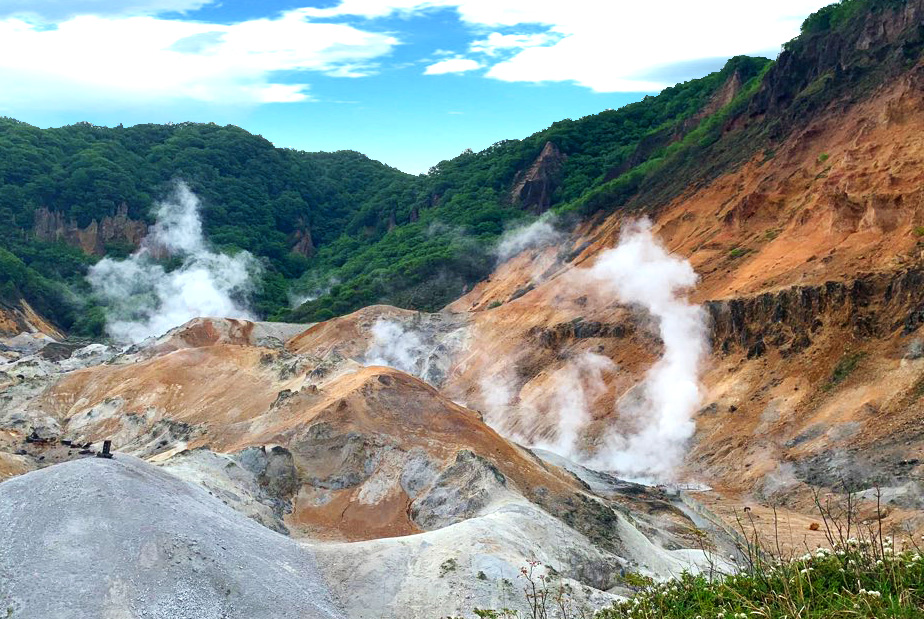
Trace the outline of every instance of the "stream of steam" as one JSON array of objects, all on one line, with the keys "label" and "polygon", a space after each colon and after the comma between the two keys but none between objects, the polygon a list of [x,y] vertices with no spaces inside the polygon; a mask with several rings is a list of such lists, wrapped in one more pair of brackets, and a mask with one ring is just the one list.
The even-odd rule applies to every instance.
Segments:
[{"label": "stream of steam", "polygon": [[[687,443],[695,429],[693,417],[700,404],[699,374],[707,351],[707,330],[704,310],[689,301],[687,294],[699,279],[689,262],[668,252],[653,235],[648,219],[626,224],[616,247],[601,253],[591,268],[573,270],[564,276],[570,296],[592,296],[607,304],[613,301],[643,309],[655,322],[663,345],[663,356],[650,368],[643,380],[625,393],[616,404],[619,423],[604,434],[594,450],[582,440],[591,421],[591,406],[608,394],[606,376],[619,370],[610,358],[588,351],[567,360],[562,366],[543,379],[542,388],[525,394],[511,363],[498,364],[488,359],[478,384],[486,422],[508,438],[548,450],[597,469],[614,471],[623,476],[670,481],[682,461]],[[365,363],[388,365],[416,375],[429,350],[415,330],[381,320],[374,325]],[[498,254],[510,258],[516,251],[543,245],[556,237],[546,221],[507,234],[506,249]]]},{"label": "stream of steam", "polygon": [[642,220],[625,228],[616,247],[601,254],[586,274],[589,281],[600,290],[614,294],[622,303],[636,305],[645,309],[657,320],[660,337],[663,343],[663,355],[647,373],[643,382],[622,398],[618,405],[622,418],[634,420],[634,430],[621,432],[613,429],[605,438],[604,445],[592,461],[596,467],[634,475],[648,475],[668,480],[682,461],[687,441],[692,437],[695,429],[693,417],[701,402],[699,375],[707,350],[707,325],[703,308],[690,302],[686,293],[696,284],[698,277],[689,262],[668,252],[652,234],[650,221]]},{"label": "stream of steam", "polygon": [[589,466],[637,478],[669,480],[682,461],[687,442],[695,430],[693,416],[700,404],[699,374],[706,352],[707,333],[705,315],[700,307],[689,302],[687,293],[699,279],[688,261],[668,252],[652,234],[650,221],[644,220],[626,225],[616,247],[600,254],[591,268],[574,270],[564,276],[570,297],[594,297],[607,304],[616,298],[621,304],[643,308],[655,321],[663,346],[663,355],[639,383],[627,391],[617,402],[618,426],[606,432],[594,450],[582,440],[592,419],[591,406],[607,393],[605,374],[619,371],[611,359],[590,352],[573,357],[544,380],[541,390],[522,394],[520,381],[510,372],[485,371],[479,385],[488,423],[508,438],[543,448]]},{"label": "stream of steam", "polygon": [[[173,196],[157,205],[156,221],[136,252],[124,260],[102,259],[89,270],[88,279],[96,295],[107,308],[107,331],[114,340],[127,343],[136,343],[152,336],[158,336],[194,318],[203,316],[252,319],[243,302],[244,297],[252,290],[260,266],[252,255],[242,251],[233,256],[211,251],[204,237],[198,199],[184,183],[177,183]],[[182,259],[182,265],[169,272],[154,259],[157,255],[167,255]]]}]

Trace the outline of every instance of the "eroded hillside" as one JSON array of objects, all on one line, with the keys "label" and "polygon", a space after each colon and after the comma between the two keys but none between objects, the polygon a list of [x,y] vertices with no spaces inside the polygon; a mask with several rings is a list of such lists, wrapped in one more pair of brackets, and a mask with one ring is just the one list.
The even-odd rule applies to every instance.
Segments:
[{"label": "eroded hillside", "polygon": [[[529,559],[539,559],[564,578],[582,604],[598,606],[627,591],[630,571],[664,577],[734,553],[736,520],[745,506],[761,530],[771,533],[783,519],[787,549],[824,542],[812,506],[814,494],[856,490],[866,511],[880,488],[889,532],[924,530],[921,478],[924,471],[924,192],[924,66],[920,61],[924,1],[854,0],[863,9],[811,22],[772,66],[760,65],[694,86],[697,109],[683,108],[666,128],[622,143],[624,157],[563,216],[539,220],[543,232],[513,251],[478,256],[485,263],[498,259],[492,273],[440,312],[426,313],[377,304],[312,325],[201,318],[127,349],[23,335],[5,340],[0,378],[0,478],[91,455],[111,439],[118,459],[129,453],[204,489],[233,509],[311,549],[339,607],[348,616],[429,616],[511,604],[509,585]],[[569,154],[551,139],[577,130],[567,122],[536,142],[499,185],[518,208],[540,212],[560,198]],[[656,301],[620,296],[604,276],[637,268],[630,262],[604,269],[631,233],[651,240],[644,248],[676,278]],[[690,434],[639,417],[652,393],[660,399],[697,397],[674,417]],[[26,304],[2,308],[3,330],[47,331]],[[627,469],[614,437],[656,438]],[[702,322],[680,337],[663,329],[675,310]],[[688,368],[673,382],[647,382],[667,358]],[[445,168],[447,175],[485,162],[464,157]],[[464,205],[464,190],[426,200]],[[308,310],[329,309],[343,300],[337,292]],[[500,144],[495,155],[520,147]]]}]

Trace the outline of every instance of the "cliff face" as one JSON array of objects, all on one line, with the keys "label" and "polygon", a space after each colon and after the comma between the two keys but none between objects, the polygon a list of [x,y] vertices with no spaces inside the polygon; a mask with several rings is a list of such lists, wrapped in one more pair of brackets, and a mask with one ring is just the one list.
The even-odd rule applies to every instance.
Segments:
[{"label": "cliff face", "polygon": [[0,299],[0,336],[15,336],[21,333],[38,334],[44,334],[56,339],[61,339],[65,336],[61,332],[42,317],[38,315],[28,303],[22,299],[16,302],[11,302],[5,299]]},{"label": "cliff face", "polygon": [[[745,127],[765,127],[775,137],[744,163],[693,185],[655,211],[648,210],[657,235],[671,251],[688,259],[701,277],[692,296],[708,313],[712,352],[703,375],[704,395],[686,465],[688,474],[717,488],[719,497],[751,496],[811,512],[811,488],[851,487],[865,490],[877,484],[890,488],[892,514],[920,528],[914,512],[924,504],[912,481],[924,475],[922,319],[924,290],[924,66],[919,61],[924,2],[915,1],[871,12],[856,28],[808,38],[782,55],[750,107],[726,126],[729,135]],[[470,355],[459,362],[446,389],[476,408],[491,408],[480,384],[484,376],[502,376],[507,365],[511,403],[540,402],[555,397],[555,376],[582,354],[596,352],[616,362],[617,369],[604,376],[605,387],[588,402],[592,432],[620,422],[614,403],[625,397],[660,355],[660,344],[645,315],[575,286],[575,269],[593,264],[600,252],[616,244],[624,223],[638,214],[617,213],[582,224],[565,247],[527,251],[505,264],[449,309],[474,313]],[[541,440],[553,434],[555,418],[542,419],[543,406],[536,406],[540,419],[515,427],[531,440]]]},{"label": "cliff face", "polygon": [[828,86],[841,92],[868,90],[905,71],[919,59],[924,43],[924,31],[920,26],[924,17],[924,3],[920,0],[909,0],[905,2],[870,2],[873,8],[853,16],[845,23],[830,27],[820,32],[806,34],[787,46],[767,75],[760,91],[753,101],[750,112],[759,115],[779,113],[785,109],[808,99],[822,88]]},{"label": "cliff face", "polygon": [[313,257],[316,250],[311,233],[310,227],[302,222],[290,239],[292,246],[292,251],[308,258]]},{"label": "cliff face", "polygon": [[546,211],[551,205],[552,195],[561,181],[562,167],[566,159],[557,146],[551,142],[546,142],[539,156],[527,170],[517,175],[511,192],[512,200],[522,208],[536,214],[540,214]]},{"label": "cliff face", "polygon": [[88,226],[81,229],[73,219],[66,219],[62,213],[51,211],[43,207],[35,211],[33,231],[38,239],[53,242],[62,242],[81,249],[88,254],[105,255],[105,244],[114,242],[127,244],[137,248],[147,231],[147,226],[144,222],[130,219],[128,215],[127,205],[122,204],[114,216],[104,218],[98,222],[94,219]]}]

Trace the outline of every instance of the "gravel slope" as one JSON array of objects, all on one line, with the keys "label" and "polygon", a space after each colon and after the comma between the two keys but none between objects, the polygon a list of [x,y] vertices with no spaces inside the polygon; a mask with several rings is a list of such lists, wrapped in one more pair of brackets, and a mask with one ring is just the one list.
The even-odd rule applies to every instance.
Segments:
[{"label": "gravel slope", "polygon": [[309,550],[235,512],[201,488],[178,479],[138,459],[120,454],[113,460],[90,458],[68,462],[23,475],[0,484],[0,616],[42,619],[130,619],[332,618],[344,616],[334,602]]}]

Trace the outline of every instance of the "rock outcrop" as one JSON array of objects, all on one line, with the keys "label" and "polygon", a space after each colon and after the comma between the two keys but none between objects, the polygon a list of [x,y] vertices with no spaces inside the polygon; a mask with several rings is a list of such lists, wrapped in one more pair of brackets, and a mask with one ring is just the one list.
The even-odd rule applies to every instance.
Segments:
[{"label": "rock outcrop", "polygon": [[746,351],[749,357],[761,356],[771,345],[786,356],[809,348],[816,333],[844,332],[859,341],[875,338],[884,339],[896,333],[907,336],[915,332],[924,321],[924,269],[918,267],[896,273],[866,274],[850,282],[833,281],[817,286],[800,286],[754,296],[722,301],[709,301],[704,305],[711,318],[712,341],[718,351],[728,353],[736,349]]},{"label": "rock outcrop", "polygon": [[[290,326],[199,318],[159,339],[102,359],[108,361],[14,390],[7,389],[0,401],[0,450],[19,453],[0,460],[0,476],[83,457],[107,438],[118,452],[115,462],[90,461],[97,467],[124,465],[129,453],[159,464],[163,470],[199,485],[230,508],[276,532],[307,540],[323,540],[321,569],[336,584],[334,595],[352,617],[375,610],[377,616],[427,618],[436,610],[458,614],[494,604],[503,581],[513,581],[526,561],[539,557],[558,571],[579,600],[598,605],[614,599],[609,592],[625,569],[658,575],[699,567],[704,558],[690,534],[692,523],[662,490],[637,487],[600,496],[574,474],[509,441],[487,426],[479,413],[451,401],[432,386],[393,367],[361,366],[373,344],[379,316],[416,325],[432,346],[412,351],[430,360],[435,353],[456,356],[462,350],[444,345],[467,329],[459,320],[378,306],[311,328],[282,344],[278,339]],[[618,337],[616,326],[593,324],[571,326],[589,338]],[[17,609],[46,609],[16,580]],[[106,492],[132,497],[143,490],[114,479],[106,482]],[[189,597],[212,603],[210,585],[190,580]],[[48,526],[66,526],[71,513],[48,510]],[[140,595],[129,581],[124,599],[157,598],[148,587]],[[44,469],[42,473],[92,466],[81,461]],[[72,509],[106,520],[81,500]],[[457,599],[458,588],[474,591],[471,599]],[[524,611],[523,599],[504,603]],[[242,599],[232,597],[234,608],[247,607]],[[118,509],[134,509],[132,499]],[[182,576],[168,570],[167,580]],[[224,582],[224,572],[210,581]]]},{"label": "rock outcrop", "polygon": [[566,157],[553,142],[547,142],[538,156],[528,169],[519,173],[515,179],[511,193],[512,200],[522,208],[536,214],[541,214],[550,208],[553,194],[561,181],[561,173]]},{"label": "rock outcrop", "polygon": [[33,232],[41,240],[52,242],[62,242],[81,249],[88,254],[104,256],[107,243],[122,243],[134,248],[138,246],[146,234],[148,226],[143,222],[129,218],[127,205],[121,204],[115,215],[102,218],[99,222],[94,219],[85,227],[80,227],[74,219],[66,219],[62,213],[50,210],[44,207],[35,210]]}]

